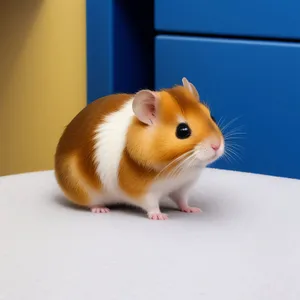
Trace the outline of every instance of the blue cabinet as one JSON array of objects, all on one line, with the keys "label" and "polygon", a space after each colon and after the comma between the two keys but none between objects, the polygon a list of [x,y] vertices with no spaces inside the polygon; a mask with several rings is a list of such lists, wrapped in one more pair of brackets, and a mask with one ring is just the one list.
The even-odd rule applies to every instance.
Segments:
[{"label": "blue cabinet", "polygon": [[240,152],[241,159],[230,163],[221,160],[214,166],[222,168],[273,175],[300,178],[299,132],[300,126],[300,0],[254,0],[250,1],[234,0],[154,0],[154,7],[152,0],[136,1],[87,0],[87,55],[88,103],[109,93],[124,92],[131,93],[144,88],[158,88],[168,87],[180,82],[183,76],[188,77],[198,88],[202,98],[210,104],[217,118],[223,117],[228,122],[234,118],[239,117],[231,126],[244,126],[245,139],[235,140],[242,148]]},{"label": "blue cabinet", "polygon": [[268,42],[227,39],[222,39],[187,37],[161,35],[156,37],[155,54],[155,88],[159,89],[181,83],[181,78],[185,76],[196,85],[202,99],[210,104],[213,113],[217,119],[224,118],[228,122],[234,118],[239,117],[228,129],[243,126],[241,130],[246,133],[245,138],[234,140],[238,145],[243,147],[239,153],[241,159],[233,162],[220,161],[216,163],[216,167],[235,170],[296,178],[300,178],[300,157],[299,153],[300,145],[300,86],[299,82],[300,74],[300,45],[295,43]]},{"label": "blue cabinet", "polygon": [[262,37],[291,38],[300,38],[300,1],[296,0],[254,0],[250,1],[236,0],[172,0],[155,0],[155,26],[157,30],[162,31],[188,33],[231,35]]}]

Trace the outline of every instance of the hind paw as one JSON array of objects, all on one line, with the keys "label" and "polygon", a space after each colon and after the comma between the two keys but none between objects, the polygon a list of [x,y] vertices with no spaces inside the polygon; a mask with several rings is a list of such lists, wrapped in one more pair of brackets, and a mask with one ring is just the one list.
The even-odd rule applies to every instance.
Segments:
[{"label": "hind paw", "polygon": [[110,211],[109,208],[105,207],[93,207],[90,209],[92,213],[97,213],[95,214],[104,213],[108,213]]}]

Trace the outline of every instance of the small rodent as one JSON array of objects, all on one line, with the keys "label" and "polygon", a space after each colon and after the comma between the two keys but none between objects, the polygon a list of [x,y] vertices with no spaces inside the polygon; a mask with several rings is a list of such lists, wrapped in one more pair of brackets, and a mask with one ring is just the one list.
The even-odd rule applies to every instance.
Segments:
[{"label": "small rodent", "polygon": [[110,210],[106,207],[112,204],[123,203],[132,205],[142,208],[151,220],[164,220],[168,217],[160,211],[160,200],[167,195],[175,202],[180,210],[184,212],[200,212],[200,208],[188,206],[188,192],[197,179],[202,169],[222,156],[224,152],[224,137],[206,105],[201,102],[196,88],[186,78],[182,78],[183,86],[176,86],[158,91],[144,90],[139,91],[135,94],[114,94],[99,99],[86,106],[66,127],[59,141],[55,156],[55,173],[58,183],[69,200],[78,205],[89,208],[94,213],[106,213]]}]

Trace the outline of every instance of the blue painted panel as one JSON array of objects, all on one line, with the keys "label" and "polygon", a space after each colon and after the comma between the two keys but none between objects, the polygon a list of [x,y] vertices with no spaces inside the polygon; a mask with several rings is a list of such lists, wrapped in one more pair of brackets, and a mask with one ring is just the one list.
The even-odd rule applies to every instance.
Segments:
[{"label": "blue painted panel", "polygon": [[236,0],[184,0],[155,0],[155,26],[157,30],[200,33],[217,34],[241,35],[289,38],[300,38],[300,20],[299,16],[300,8],[300,1],[296,0],[254,0],[250,1]]},{"label": "blue painted panel", "polygon": [[300,129],[300,44],[290,43],[261,42],[238,40],[158,36],[156,40],[155,84],[157,88],[163,88],[181,83],[181,78],[185,76],[196,85],[202,99],[208,102],[216,119],[224,118],[228,121],[237,117],[241,117],[229,127],[232,129],[243,124],[243,130],[246,134],[245,139],[235,141],[244,148],[241,152],[242,161],[236,161],[231,163],[221,160],[215,166],[221,168],[295,178],[300,178],[300,157],[299,153],[300,143],[299,135]]},{"label": "blue painted panel", "polygon": [[88,102],[89,103],[108,94],[121,92],[132,93],[144,88],[153,88],[154,29],[153,20],[153,0],[146,0],[139,2],[132,0],[122,1],[124,0],[86,0],[86,6],[87,28],[87,80]]},{"label": "blue painted panel", "polygon": [[134,0],[114,0],[114,48],[114,92],[120,92],[135,93],[138,89],[153,88],[153,84],[154,78],[153,74],[154,54],[154,16],[153,0],[138,1]]},{"label": "blue painted panel", "polygon": [[112,0],[104,0],[100,1],[96,0],[86,0],[86,10],[87,42],[87,93],[88,103],[93,101],[102,96],[112,93],[113,89],[113,42],[113,29]]}]

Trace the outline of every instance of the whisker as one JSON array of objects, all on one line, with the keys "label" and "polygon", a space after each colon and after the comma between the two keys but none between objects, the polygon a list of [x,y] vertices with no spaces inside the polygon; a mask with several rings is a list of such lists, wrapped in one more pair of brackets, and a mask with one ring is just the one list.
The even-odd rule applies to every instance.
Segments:
[{"label": "whisker", "polygon": [[232,136],[231,136],[224,138],[224,141],[228,143],[228,144],[233,143],[234,140],[242,140],[247,138],[243,135],[234,135]]},{"label": "whisker", "polygon": [[239,126],[235,127],[226,132],[223,133],[225,134],[229,134],[237,132],[245,132],[244,130],[245,126]]},{"label": "whisker", "polygon": [[246,127],[244,125],[240,125],[240,126],[235,127],[228,131],[227,133],[228,133],[239,130],[243,129]]},{"label": "whisker", "polygon": [[183,171],[191,166],[197,158],[198,151],[197,153],[195,150],[193,154],[192,154],[183,161],[175,168],[174,172],[171,172],[171,176],[177,176]]},{"label": "whisker", "polygon": [[169,176],[174,173],[174,171],[175,173],[177,169],[180,168],[180,167],[184,161],[185,161],[192,155],[187,155],[187,157],[183,157],[183,160],[178,163],[179,164],[175,166],[173,170],[171,170],[171,171],[167,176],[167,177],[171,177]]},{"label": "whisker", "polygon": [[230,147],[240,151],[244,149],[244,147],[240,145],[236,144],[228,143],[226,143],[226,147],[229,147],[230,149]]},{"label": "whisker", "polygon": [[233,160],[232,155],[227,152],[225,152],[223,156],[225,160],[226,159],[230,164],[232,164],[234,159]]},{"label": "whisker", "polygon": [[218,127],[221,128],[222,127],[224,122],[225,122],[225,118],[222,116],[217,123]]},{"label": "whisker", "polygon": [[247,134],[243,132],[236,132],[234,133],[226,134],[224,135],[224,139],[234,136],[244,136]]},{"label": "whisker", "polygon": [[230,157],[232,161],[230,162],[233,163],[235,161],[237,161],[237,159],[229,150],[227,153],[228,157]]},{"label": "whisker", "polygon": [[228,136],[236,134],[246,134],[246,132],[241,130],[241,128],[234,128],[234,129],[229,131],[225,133],[224,131],[223,135],[225,136]]},{"label": "whisker", "polygon": [[231,124],[235,122],[239,119],[241,118],[239,117],[237,117],[235,118],[230,121],[222,128],[221,129],[222,132],[224,132],[226,128],[228,128]]},{"label": "whisker", "polygon": [[174,168],[173,172],[170,173],[170,176],[178,176],[183,169],[183,166],[193,159],[196,155],[196,153],[193,153],[193,154],[183,160],[179,165]]},{"label": "whisker", "polygon": [[230,164],[233,164],[235,160],[235,159],[231,154],[227,152],[226,154],[226,158],[227,158]]},{"label": "whisker", "polygon": [[230,148],[225,149],[229,152],[227,153],[229,153],[234,157],[241,161],[242,161],[242,159],[238,154],[237,152]]},{"label": "whisker", "polygon": [[189,163],[187,166],[187,168],[191,168],[190,167],[194,162],[197,158],[197,152],[195,152],[192,156],[193,158]]},{"label": "whisker", "polygon": [[160,176],[165,170],[175,163],[182,159],[186,156],[193,152],[195,150],[191,150],[181,155],[173,160],[168,164],[158,173],[156,177]]},{"label": "whisker", "polygon": [[244,148],[244,147],[240,145],[235,142],[231,141],[230,140],[227,144],[226,142],[226,146],[232,146],[240,148]]},{"label": "whisker", "polygon": [[227,137],[225,140],[225,142],[236,140],[240,140],[245,139],[245,136],[229,136],[231,137]]},{"label": "whisker", "polygon": [[242,161],[242,159],[240,155],[234,151],[232,150],[228,150],[228,154],[229,153],[236,159],[240,161]]}]

